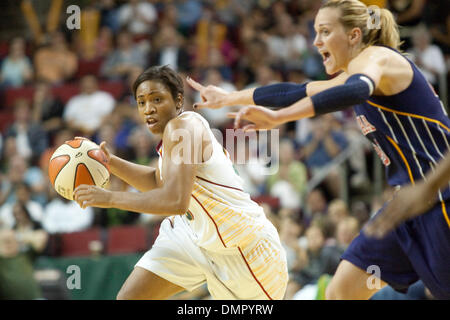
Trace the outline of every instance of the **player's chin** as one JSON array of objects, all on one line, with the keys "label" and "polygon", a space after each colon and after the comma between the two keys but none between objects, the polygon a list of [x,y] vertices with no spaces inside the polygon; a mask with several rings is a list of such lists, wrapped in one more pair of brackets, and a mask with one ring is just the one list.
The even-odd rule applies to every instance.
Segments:
[{"label": "player's chin", "polygon": [[336,66],[324,65],[325,69],[325,71],[327,74],[328,75],[332,75],[336,74],[339,70],[339,68],[334,67]]},{"label": "player's chin", "polygon": [[161,134],[162,132],[161,128],[158,122],[153,124],[147,125],[147,126],[150,132],[153,134],[158,135],[156,134]]}]

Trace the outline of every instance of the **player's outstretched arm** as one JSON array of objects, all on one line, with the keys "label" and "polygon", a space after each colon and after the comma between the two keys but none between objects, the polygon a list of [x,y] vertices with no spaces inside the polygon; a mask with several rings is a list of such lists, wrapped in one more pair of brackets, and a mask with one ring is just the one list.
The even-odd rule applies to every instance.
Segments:
[{"label": "player's outstretched arm", "polygon": [[93,206],[107,208],[111,207],[134,212],[167,215],[184,214],[188,208],[194,183],[196,173],[197,165],[202,158],[202,143],[196,143],[195,139],[203,136],[201,130],[205,130],[203,126],[199,125],[192,119],[185,119],[181,117],[182,119],[177,118],[172,120],[168,123],[163,136],[163,145],[164,153],[161,176],[161,182],[158,187],[147,192],[138,193],[128,192],[114,192],[106,190],[93,186],[81,185],[75,190],[74,197],[81,207]]},{"label": "player's outstretched arm", "polygon": [[[284,123],[318,115],[339,111],[352,106],[365,102],[373,93],[379,84],[386,64],[386,57],[382,55],[375,56],[367,54],[356,58],[349,64],[348,73],[348,77],[344,84],[333,86],[309,97],[305,97],[298,101],[288,107],[275,111],[266,108],[255,106],[250,106],[240,109],[239,112],[229,114],[230,117],[235,118],[235,127],[240,129],[242,120],[250,121],[251,125],[246,125],[243,129],[253,129],[257,130],[266,129],[270,129]],[[347,76],[343,75],[342,79]]]},{"label": "player's outstretched arm", "polygon": [[314,81],[302,84],[290,83],[285,82],[272,84],[260,87],[231,92],[227,92],[221,88],[211,85],[205,86],[188,77],[187,81],[190,86],[199,92],[203,102],[194,104],[194,108],[198,109],[207,108],[217,109],[225,106],[248,105],[255,105],[276,108],[281,108],[289,106],[303,98],[309,96],[316,94],[337,85],[343,84],[349,76],[344,72],[332,79],[323,81]]},{"label": "player's outstretched arm", "polygon": [[400,224],[405,221],[420,215],[424,213],[436,203],[439,188],[448,186],[450,178],[450,154],[449,152],[439,164],[434,171],[427,175],[426,179],[401,188],[395,195],[392,201],[372,220],[364,227],[364,232],[369,236],[377,238],[381,238]]}]

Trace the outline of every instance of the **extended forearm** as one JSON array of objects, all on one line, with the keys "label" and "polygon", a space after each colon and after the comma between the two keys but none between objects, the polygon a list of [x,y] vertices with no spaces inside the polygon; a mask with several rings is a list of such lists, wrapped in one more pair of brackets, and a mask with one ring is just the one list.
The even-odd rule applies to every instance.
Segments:
[{"label": "extended forearm", "polygon": [[255,89],[256,88],[250,88],[252,89],[247,89],[239,91],[235,91],[230,93],[226,95],[225,100],[226,101],[222,104],[225,106],[242,105],[255,105],[254,101],[253,100],[253,93]]},{"label": "extended forearm", "polygon": [[111,192],[111,201],[109,206],[123,210],[141,213],[168,215],[183,214],[186,212],[187,208],[180,194],[174,191],[169,192],[162,187],[144,193],[128,192]]},{"label": "extended forearm", "polygon": [[133,163],[122,159],[116,156],[112,156],[110,162],[110,169],[112,173],[121,179],[141,192],[145,192],[153,189],[157,187],[156,174],[156,169],[151,167],[146,166]]},{"label": "extended forearm", "polygon": [[299,119],[311,117],[315,115],[314,108],[312,103],[311,98],[307,97],[295,103],[289,107],[278,110],[276,113],[277,122],[281,124],[282,123],[299,120]]}]

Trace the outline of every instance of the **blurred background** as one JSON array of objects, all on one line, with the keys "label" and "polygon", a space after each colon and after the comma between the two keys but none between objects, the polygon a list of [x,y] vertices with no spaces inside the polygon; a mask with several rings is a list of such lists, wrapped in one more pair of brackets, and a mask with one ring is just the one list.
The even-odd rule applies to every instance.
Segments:
[{"label": "blurred background", "polygon": [[[52,188],[47,175],[48,162],[54,150],[65,141],[80,135],[97,142],[106,141],[114,154],[137,163],[153,165],[157,160],[156,146],[158,142],[139,121],[130,85],[145,68],[155,65],[169,65],[184,77],[189,76],[204,84],[213,84],[228,90],[238,90],[281,81],[303,82],[313,80],[327,79],[320,56],[312,44],[314,37],[313,20],[322,1],[314,0],[129,0],[71,0],[3,0],[0,4],[0,299],[113,299],[140,256],[150,248],[157,235],[161,217],[127,212],[115,209],[81,208],[75,203],[61,198]],[[383,165],[356,125],[353,112],[349,109],[315,119],[306,119],[286,124],[280,128],[280,148],[277,173],[270,176],[261,175],[257,164],[237,164],[236,168],[244,180],[246,190],[264,207],[266,214],[277,227],[288,257],[290,280],[285,299],[323,299],[326,285],[336,269],[341,254],[369,218],[393,193],[385,184]],[[446,109],[450,60],[450,13],[448,0],[414,0],[370,1],[362,2],[390,8],[401,27],[403,49],[420,68],[441,98]],[[422,282],[417,282],[406,295],[396,293],[389,286],[376,294],[373,299],[432,299]],[[201,111],[213,127],[223,132],[233,126],[225,115],[232,107]],[[209,299],[206,287],[193,292],[179,294],[173,299]],[[185,109],[190,110],[199,96],[185,85]],[[114,190],[131,190],[130,186],[112,176],[110,188]],[[259,150],[249,150],[247,158],[255,157]]]}]

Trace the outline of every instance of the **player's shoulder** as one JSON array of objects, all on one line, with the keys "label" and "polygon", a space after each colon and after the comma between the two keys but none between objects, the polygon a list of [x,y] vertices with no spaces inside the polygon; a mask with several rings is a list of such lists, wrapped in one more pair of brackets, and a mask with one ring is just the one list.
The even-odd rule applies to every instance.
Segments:
[{"label": "player's shoulder", "polygon": [[[171,140],[174,136],[183,137],[185,138],[189,136],[192,140],[200,136],[201,137],[206,128],[205,124],[200,115],[194,112],[184,112],[169,121],[166,127],[164,134],[165,137]],[[162,140],[167,140],[166,138]]]},{"label": "player's shoulder", "polygon": [[350,65],[362,65],[373,64],[382,65],[386,64],[389,60],[398,55],[396,52],[388,48],[380,46],[369,46],[361,51],[350,63]]}]

